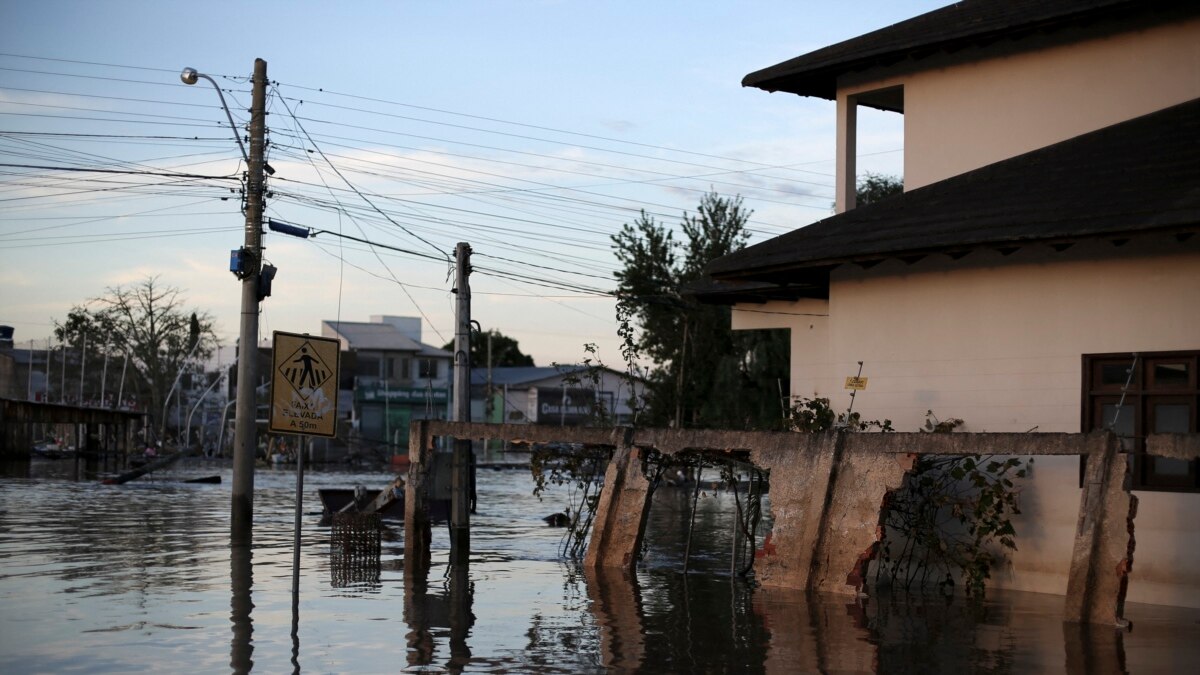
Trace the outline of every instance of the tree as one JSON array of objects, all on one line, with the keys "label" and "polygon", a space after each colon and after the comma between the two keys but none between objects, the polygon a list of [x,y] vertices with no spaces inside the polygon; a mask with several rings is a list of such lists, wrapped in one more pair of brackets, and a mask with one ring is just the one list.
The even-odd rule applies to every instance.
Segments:
[{"label": "tree", "polygon": [[[492,367],[535,366],[534,361],[532,357],[521,352],[517,340],[504,335],[494,328],[485,332],[472,335],[470,346],[470,362],[475,367],[485,367],[488,363],[489,338],[490,336],[491,363]],[[442,349],[449,351],[454,351],[454,341],[449,341]]]},{"label": "tree", "polygon": [[679,229],[683,242],[675,242],[675,232],[643,212],[632,224],[626,223],[612,239],[615,253],[622,266],[616,273],[619,297],[638,326],[637,351],[655,363],[646,385],[646,416],[650,424],[689,427],[776,428],[782,418],[779,382],[787,376],[787,340],[785,331],[732,331],[729,307],[701,304],[683,292],[686,285],[704,279],[704,267],[712,260],[744,247],[749,237],[744,227],[751,213],[743,207],[741,197],[725,198],[713,192],[703,196],[694,215],[684,213]]},{"label": "tree", "polygon": [[862,206],[877,202],[896,195],[902,194],[904,189],[903,180],[899,177],[883,174],[868,173],[859,179],[856,188],[856,206]]},{"label": "tree", "polygon": [[[162,414],[167,395],[182,370],[200,371],[200,363],[211,356],[218,343],[210,316],[197,310],[185,311],[179,289],[159,284],[158,277],[151,276],[136,285],[109,287],[103,295],[71,309],[65,321],[55,323],[55,338],[81,352],[84,340],[91,359],[101,358],[106,354],[116,358],[128,357],[130,389],[145,396],[153,425],[165,432],[166,422]],[[94,377],[99,375],[90,360],[85,369]]]}]

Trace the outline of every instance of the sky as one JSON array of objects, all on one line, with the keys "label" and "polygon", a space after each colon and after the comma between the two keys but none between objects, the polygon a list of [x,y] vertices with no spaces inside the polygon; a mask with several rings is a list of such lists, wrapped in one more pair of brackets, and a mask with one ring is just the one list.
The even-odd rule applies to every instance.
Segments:
[{"label": "sky", "polygon": [[[367,321],[371,315],[422,316],[424,343],[440,346],[454,338],[451,261],[456,241],[473,246],[472,318],[515,339],[538,365],[578,362],[591,342],[607,365],[620,364],[611,292],[617,266],[609,238],[642,212],[674,228],[708,190],[744,199],[753,244],[832,214],[835,108],[829,101],[741,87],[747,73],[937,8],[941,1],[519,2],[232,2],[0,0],[0,325],[13,326],[16,346],[44,346],[57,319],[115,287],[129,287],[151,277],[180,291],[185,308],[209,313],[229,360],[239,329],[240,284],[228,269],[229,253],[244,241],[238,179],[245,167],[215,90],[206,80],[186,87],[178,75],[190,66],[218,81],[239,127],[247,122],[254,59],[268,62],[268,161],[276,172],[268,181],[267,217],[325,232],[306,240],[267,232],[264,258],[279,270],[259,320],[260,342],[278,331],[319,334],[322,320]],[[858,135],[859,173],[902,173],[902,117],[863,110]]]}]

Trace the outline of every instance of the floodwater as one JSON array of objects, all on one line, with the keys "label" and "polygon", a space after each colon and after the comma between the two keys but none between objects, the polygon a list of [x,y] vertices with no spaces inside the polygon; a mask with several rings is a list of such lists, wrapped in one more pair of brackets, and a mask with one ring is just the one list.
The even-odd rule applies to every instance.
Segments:
[{"label": "floodwater", "polygon": [[[778,672],[979,672],[1154,673],[1191,672],[1200,661],[1200,611],[1129,604],[1132,632],[1062,623],[1062,597],[993,591],[982,606],[957,598],[846,598],[761,589],[730,577],[730,499],[726,494],[701,497],[687,575],[681,565],[691,493],[664,489],[656,497],[645,560],[636,575],[586,573],[558,556],[563,530],[545,526],[541,517],[562,509],[568,494],[561,487],[536,500],[527,469],[479,470],[479,511],[472,520],[472,558],[466,575],[447,574],[447,529],[435,523],[432,565],[427,575],[404,573],[402,523],[385,532],[380,572],[360,576],[332,565],[329,528],[319,525],[317,487],[384,486],[387,474],[310,471],[305,477],[300,596],[294,611],[291,590],[295,475],[291,470],[260,470],[256,475],[255,520],[252,551],[229,547],[230,469],[201,460],[122,487],[74,480],[70,462],[35,462],[0,468],[0,673],[260,672],[377,673],[390,672]],[[182,484],[178,479],[221,473],[221,485]]]}]

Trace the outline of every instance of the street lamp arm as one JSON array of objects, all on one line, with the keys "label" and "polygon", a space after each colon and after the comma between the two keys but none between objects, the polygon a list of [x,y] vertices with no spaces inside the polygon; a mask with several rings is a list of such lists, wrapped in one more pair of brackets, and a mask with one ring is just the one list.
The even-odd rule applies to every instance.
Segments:
[{"label": "street lamp arm", "polygon": [[249,164],[249,157],[231,114],[222,93],[220,86],[209,76],[199,72],[192,68],[188,67],[183,70],[180,77],[185,84],[191,85],[196,83],[200,77],[209,81],[213,85],[217,92],[224,110],[226,114],[242,154],[248,166]]},{"label": "street lamp arm", "polygon": [[198,338],[196,343],[184,358],[180,365],[173,383],[164,400],[164,404],[162,421],[160,429],[162,434],[165,435],[167,415],[171,396],[173,395],[181,379],[183,370],[187,365],[188,361],[193,357],[201,342]]},{"label": "street lamp arm", "polygon": [[[223,377],[219,374],[202,394],[190,411],[187,418],[186,429],[184,437],[183,447],[188,447],[190,444],[190,434],[191,422],[194,414],[209,393],[214,389],[216,385],[222,381]],[[203,445],[203,431],[201,434],[201,445]]]}]

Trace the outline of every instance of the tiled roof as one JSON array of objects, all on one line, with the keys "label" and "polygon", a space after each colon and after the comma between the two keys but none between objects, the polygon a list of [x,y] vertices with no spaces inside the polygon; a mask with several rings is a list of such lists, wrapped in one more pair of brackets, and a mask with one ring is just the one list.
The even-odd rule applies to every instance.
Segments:
[{"label": "tiled roof", "polygon": [[742,82],[746,86],[831,99],[835,98],[837,77],[844,74],[893,65],[908,60],[918,61],[935,54],[958,53],[965,49],[1002,41],[1008,49],[1017,48],[1012,41],[1031,36],[1046,36],[1065,29],[1086,26],[1090,30],[1115,26],[1128,28],[1130,21],[1165,21],[1178,16],[1200,14],[1200,4],[1192,0],[964,0],[905,21],[823,48],[746,75]]},{"label": "tiled roof", "polygon": [[1095,131],[831,217],[712,261],[706,271],[717,282],[752,281],[809,284],[819,288],[833,266],[848,262],[866,262],[940,252],[955,254],[986,247],[998,248],[1036,243],[1053,244],[1155,233],[1183,233],[1200,231],[1200,99]]},{"label": "tiled roof", "polygon": [[[564,376],[582,369],[582,366],[570,366],[552,367],[498,367],[492,369],[492,382],[494,386],[527,384],[553,378],[556,382]],[[472,384],[483,385],[487,383],[487,369],[479,366],[472,369]]]},{"label": "tiled roof", "polygon": [[[342,321],[336,324],[336,333],[348,342],[350,349],[361,350],[409,351],[414,352],[424,351],[427,347],[403,334],[393,325],[386,323],[350,322]],[[325,322],[328,327],[334,327],[334,322]]]}]

